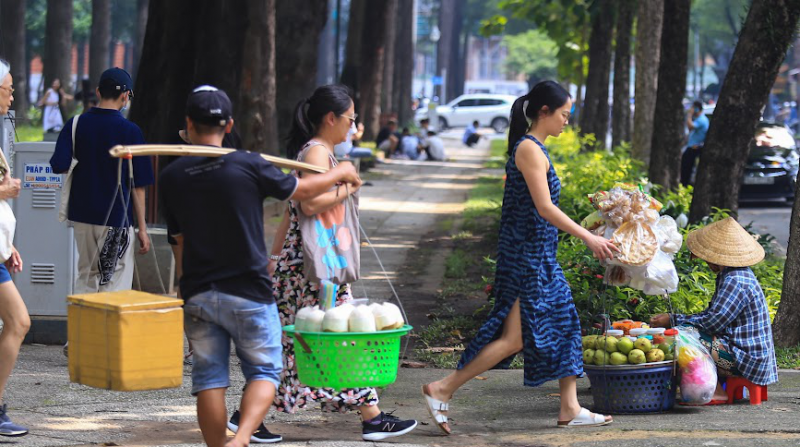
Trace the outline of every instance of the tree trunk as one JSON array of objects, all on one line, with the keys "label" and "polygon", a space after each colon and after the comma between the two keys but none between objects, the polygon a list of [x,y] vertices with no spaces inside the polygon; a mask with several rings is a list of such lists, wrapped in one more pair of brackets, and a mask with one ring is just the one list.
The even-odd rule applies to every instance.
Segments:
[{"label": "tree trunk", "polygon": [[361,67],[359,83],[362,101],[359,115],[363,117],[364,129],[363,139],[369,141],[374,140],[378,133],[380,124],[380,94],[383,84],[383,71],[386,41],[387,40],[386,29],[387,21],[395,19],[389,16],[388,2],[367,2],[364,14],[364,23],[361,50]]},{"label": "tree trunk", "polygon": [[612,116],[612,147],[618,147],[620,143],[630,141],[630,82],[631,48],[632,27],[635,13],[635,4],[633,0],[621,0],[618,4],[619,11],[617,20],[616,43],[614,62],[614,94]]},{"label": "tree trunk", "polygon": [[362,55],[362,41],[364,25],[364,17],[366,5],[366,0],[351,0],[350,5],[349,18],[345,51],[345,59],[342,72],[340,78],[340,82],[351,89],[356,111],[361,111],[361,89],[359,83],[360,79]]},{"label": "tree trunk", "polygon": [[316,85],[319,36],[325,24],[328,12],[328,2],[324,0],[294,0],[290,1],[276,0],[276,13],[276,98],[280,147],[283,148],[293,119],[294,108],[299,101],[311,95]]},{"label": "tree trunk", "polygon": [[73,6],[71,1],[53,0],[47,0],[46,26],[43,73],[45,90],[50,87],[54,79],[59,78],[66,92],[72,92],[71,79],[72,18],[73,12]]},{"label": "tree trunk", "polygon": [[713,119],[707,135],[697,174],[696,186],[691,207],[690,220],[695,222],[711,212],[713,206],[737,212],[739,191],[754,129],[759,120],[761,108],[765,103],[777,76],[779,68],[784,59],[800,14],[800,2],[793,0],[778,0],[772,1],[756,0],[752,3],[742,30],[726,77],[724,81]]},{"label": "tree trunk", "polygon": [[92,22],[90,36],[89,78],[91,86],[97,86],[101,75],[103,71],[109,68],[109,54],[111,45],[111,21],[110,0],[92,0]]},{"label": "tree trunk", "polygon": [[592,27],[589,42],[589,70],[586,83],[586,93],[581,121],[581,134],[594,134],[596,138],[595,148],[605,148],[605,142],[609,125],[609,84],[612,48],[612,41],[615,15],[614,6],[610,1],[598,2],[598,9],[592,21]]},{"label": "tree trunk", "polygon": [[394,87],[393,91],[395,98],[393,102],[396,106],[398,117],[398,122],[402,126],[407,125],[412,119],[411,100],[412,96],[414,47],[413,31],[414,27],[414,12],[417,4],[416,0],[405,0],[398,3],[397,27],[395,49],[395,66]]},{"label": "tree trunk", "polygon": [[276,111],[275,50],[275,0],[249,0],[248,18],[249,22],[245,35],[244,46],[247,50],[247,56],[243,57],[241,86],[239,92],[239,115],[241,119],[239,129],[244,149],[256,152],[262,152],[275,155],[279,154]]},{"label": "tree trunk", "polygon": [[457,1],[454,6],[450,44],[449,59],[447,66],[447,72],[446,89],[445,96],[449,102],[464,92],[464,79],[465,66],[463,62],[461,37],[464,21],[464,9],[466,2],[462,1]]},{"label": "tree trunk", "polygon": [[639,0],[637,16],[637,27],[635,57],[635,101],[634,124],[632,139],[632,157],[644,161],[647,167],[649,164],[652,144],[656,101],[658,85],[658,70],[660,58],[662,29],[664,18],[664,0]]},{"label": "tree trunk", "polygon": [[[457,0],[440,0],[440,5],[438,17],[438,25],[440,32],[440,38],[437,44],[436,53],[436,69],[435,76],[440,76],[445,84],[449,83],[449,77],[451,56],[450,55],[453,49],[452,41],[455,37],[453,36]],[[447,94],[447,85],[434,86],[434,97],[439,97],[438,102],[442,104],[446,103],[450,98]]]},{"label": "tree trunk", "polygon": [[10,65],[15,89],[19,92],[15,97],[12,106],[16,113],[16,118],[21,122],[26,120],[28,108],[26,65],[25,12],[25,2],[17,0],[0,0],[0,34],[5,45],[3,57],[7,59]]},{"label": "tree trunk", "polygon": [[661,44],[661,51],[658,75],[658,86],[655,113],[654,127],[651,146],[651,155],[649,169],[649,178],[652,183],[660,185],[668,189],[676,189],[679,184],[681,151],[685,138],[685,115],[682,102],[686,89],[689,26],[691,0],[670,0],[665,2]]},{"label": "tree trunk", "polygon": [[772,327],[773,335],[776,346],[783,347],[793,347],[800,344],[800,182],[798,182],[791,217],[787,255],[783,275],[783,284],[781,298]]},{"label": "tree trunk", "polygon": [[149,0],[137,0],[136,32],[135,39],[133,45],[133,58],[131,74],[132,74],[135,80],[138,73],[139,66],[146,29],[148,17],[149,4]]},{"label": "tree trunk", "polygon": [[398,0],[388,0],[389,4],[388,18],[386,28],[386,46],[383,79],[383,87],[381,90],[381,109],[383,113],[397,113],[396,106],[394,102],[394,76],[396,68],[396,42],[397,24]]}]

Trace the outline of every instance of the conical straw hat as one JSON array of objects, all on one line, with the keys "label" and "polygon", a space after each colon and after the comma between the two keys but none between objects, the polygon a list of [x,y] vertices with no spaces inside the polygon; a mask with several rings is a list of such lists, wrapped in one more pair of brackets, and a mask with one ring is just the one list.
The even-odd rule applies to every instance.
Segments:
[{"label": "conical straw hat", "polygon": [[691,232],[687,238],[687,246],[694,255],[708,262],[722,266],[733,267],[743,267],[755,265],[766,257],[763,248],[732,216]]}]

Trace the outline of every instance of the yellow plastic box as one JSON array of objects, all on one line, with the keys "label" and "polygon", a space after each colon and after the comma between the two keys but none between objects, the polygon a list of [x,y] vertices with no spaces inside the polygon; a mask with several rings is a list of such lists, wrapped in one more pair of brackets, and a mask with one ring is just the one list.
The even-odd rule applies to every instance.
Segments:
[{"label": "yellow plastic box", "polygon": [[152,390],[176,387],[182,385],[183,369],[183,312],[181,300],[137,291],[123,291],[68,296],[68,313],[69,369],[70,381],[97,388],[124,391]]}]

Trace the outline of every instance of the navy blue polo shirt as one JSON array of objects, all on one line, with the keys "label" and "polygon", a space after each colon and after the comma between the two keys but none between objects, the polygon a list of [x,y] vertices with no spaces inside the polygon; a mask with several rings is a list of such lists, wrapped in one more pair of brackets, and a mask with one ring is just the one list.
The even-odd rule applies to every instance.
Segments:
[{"label": "navy blue polo shirt", "polygon": [[[124,118],[119,111],[94,107],[80,117],[76,131],[76,148],[75,157],[79,161],[73,173],[68,212],[68,220],[87,224],[125,227],[133,225],[133,201],[129,197],[128,160],[113,158],[107,152],[116,145],[131,145],[144,144],[143,134],[138,126]],[[55,173],[66,173],[70,166],[73,152],[72,141],[72,117],[64,126],[59,135],[54,154],[49,161]],[[154,183],[154,176],[150,157],[141,156],[133,158],[134,187],[144,187]],[[122,191],[117,193],[118,185],[117,177],[120,159],[122,162]],[[107,220],[106,217],[114,199],[114,205]],[[124,211],[127,206],[127,217]]]},{"label": "navy blue polo shirt", "polygon": [[263,222],[263,202],[268,196],[287,201],[294,193],[299,182],[294,176],[286,174],[257,154],[239,150],[220,157],[180,157],[161,171],[159,187],[170,236],[183,236],[183,255],[180,287],[184,300],[210,289],[264,303],[274,303],[270,278],[267,272],[268,257]]}]

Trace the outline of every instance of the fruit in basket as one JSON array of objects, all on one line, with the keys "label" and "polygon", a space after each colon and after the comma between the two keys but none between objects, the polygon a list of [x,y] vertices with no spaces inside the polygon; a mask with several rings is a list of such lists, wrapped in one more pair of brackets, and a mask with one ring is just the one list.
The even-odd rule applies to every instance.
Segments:
[{"label": "fruit in basket", "polygon": [[671,352],[667,352],[669,353],[665,353],[664,358],[664,360],[668,360],[670,361],[674,360],[674,354]]},{"label": "fruit in basket", "polygon": [[600,366],[607,364],[608,364],[608,360],[609,356],[605,351],[601,349],[597,349],[595,352],[594,357],[594,364]]},{"label": "fruit in basket", "polygon": [[606,352],[610,353],[617,352],[618,350],[617,345],[618,343],[618,339],[612,336],[606,336],[605,338],[605,342],[604,347],[606,351]]},{"label": "fruit in basket", "polygon": [[640,350],[644,353],[646,353],[652,349],[652,344],[649,339],[642,337],[643,338],[638,338],[634,343],[634,347],[639,350]]},{"label": "fruit in basket", "polygon": [[371,310],[365,305],[359,305],[351,313],[349,319],[349,332],[373,332],[377,331],[375,319]]},{"label": "fruit in basket", "polygon": [[645,353],[639,349],[632,349],[628,355],[628,362],[632,364],[638,364],[645,363],[646,359]]},{"label": "fruit in basket", "polygon": [[655,348],[657,349],[652,349],[646,353],[646,356],[647,362],[658,362],[663,361],[665,356],[663,351],[659,349]]},{"label": "fruit in basket", "polygon": [[582,346],[584,350],[589,349],[595,349],[595,344],[597,337],[597,335],[591,335],[587,336],[582,337]]},{"label": "fruit in basket", "polygon": [[594,360],[595,350],[590,348],[591,349],[586,349],[583,353],[583,360],[585,364],[593,364]]},{"label": "fruit in basket", "polygon": [[611,352],[609,359],[609,363],[613,365],[622,365],[627,363],[628,359],[626,355],[621,353],[622,352],[613,352],[612,354]]},{"label": "fruit in basket", "polygon": [[350,314],[354,310],[354,306],[346,303],[344,304],[333,308],[326,311],[324,317],[322,325],[322,330],[326,332],[335,332],[339,333],[348,332]]},{"label": "fruit in basket", "polygon": [[662,350],[665,354],[672,352],[671,346],[668,344],[666,343],[662,343],[658,345],[658,349]]},{"label": "fruit in basket", "polygon": [[618,341],[617,346],[618,351],[627,356],[634,347],[634,343],[630,338],[624,337]]}]

